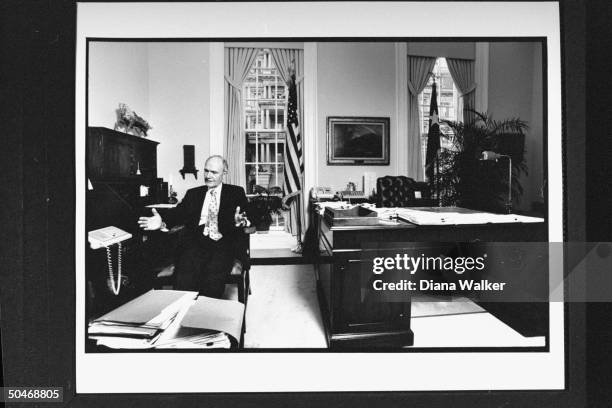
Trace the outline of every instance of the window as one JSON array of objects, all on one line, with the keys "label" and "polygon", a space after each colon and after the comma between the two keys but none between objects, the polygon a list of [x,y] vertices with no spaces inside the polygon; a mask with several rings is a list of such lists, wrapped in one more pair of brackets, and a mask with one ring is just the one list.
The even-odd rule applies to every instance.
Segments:
[{"label": "window", "polygon": [[[427,143],[427,139],[429,128],[429,116],[433,79],[437,84],[439,120],[444,120],[457,121],[459,101],[460,94],[456,86],[448,69],[447,63],[445,58],[437,58],[432,74],[424,90],[419,95],[420,120],[421,126],[421,153],[423,168],[425,168],[425,162]],[[447,124],[440,123],[441,138],[440,142],[441,148],[450,148],[453,135],[451,128]]]},{"label": "window", "polygon": [[[282,195],[284,175],[284,163],[285,126],[287,94],[285,84],[279,74],[269,50],[261,49],[243,85],[244,127],[246,134],[246,158],[245,156],[247,194],[256,194],[255,186],[260,186]],[[273,222],[272,227],[283,227],[283,218],[273,213]]]}]

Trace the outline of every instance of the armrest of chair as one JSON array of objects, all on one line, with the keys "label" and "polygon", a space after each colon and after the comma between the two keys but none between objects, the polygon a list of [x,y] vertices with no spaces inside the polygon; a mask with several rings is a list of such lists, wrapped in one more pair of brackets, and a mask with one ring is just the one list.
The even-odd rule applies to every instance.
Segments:
[{"label": "armrest of chair", "polygon": [[[246,312],[246,305],[248,300],[248,296],[251,292],[249,275],[250,265],[250,235],[256,231],[256,229],[253,225],[252,227],[244,227],[241,233],[238,234],[239,239],[236,239],[236,243],[235,250],[236,254],[230,275],[230,282],[237,284],[238,288],[238,300],[245,305],[245,314]],[[246,329],[246,323],[243,324],[243,333]]]},{"label": "armrest of chair", "polygon": [[173,227],[166,233],[171,234],[175,234],[181,232],[186,227],[183,225],[177,225]]},{"label": "armrest of chair", "polygon": [[231,270],[230,275],[241,275],[244,269],[244,266],[241,260],[237,258],[235,260],[234,258],[234,263]]},{"label": "armrest of chair", "polygon": [[[237,267],[236,263],[240,263],[240,268],[250,268],[250,234],[254,233],[257,229],[253,226],[248,227],[243,227],[241,233],[236,234],[237,238],[234,243],[235,262],[233,269]],[[231,272],[234,273],[234,270]]]}]

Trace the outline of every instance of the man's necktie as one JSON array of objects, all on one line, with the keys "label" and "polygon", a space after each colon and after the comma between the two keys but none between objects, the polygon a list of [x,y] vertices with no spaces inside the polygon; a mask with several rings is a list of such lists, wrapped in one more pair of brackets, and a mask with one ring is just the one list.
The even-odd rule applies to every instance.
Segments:
[{"label": "man's necktie", "polygon": [[216,190],[212,190],[208,210],[208,217],[207,228],[204,229],[204,235],[208,232],[208,236],[212,239],[216,241],[222,238],[222,234],[218,231],[218,215],[219,209]]}]

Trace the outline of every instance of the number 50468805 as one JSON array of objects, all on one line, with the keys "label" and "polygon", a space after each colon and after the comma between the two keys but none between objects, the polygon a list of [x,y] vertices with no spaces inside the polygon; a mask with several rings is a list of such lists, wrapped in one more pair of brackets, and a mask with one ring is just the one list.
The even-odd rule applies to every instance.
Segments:
[{"label": "number 50468805", "polygon": [[4,402],[17,401],[50,401],[48,400],[57,401],[62,401],[62,392],[61,388],[45,387],[33,388],[23,387],[6,387],[3,391]]}]

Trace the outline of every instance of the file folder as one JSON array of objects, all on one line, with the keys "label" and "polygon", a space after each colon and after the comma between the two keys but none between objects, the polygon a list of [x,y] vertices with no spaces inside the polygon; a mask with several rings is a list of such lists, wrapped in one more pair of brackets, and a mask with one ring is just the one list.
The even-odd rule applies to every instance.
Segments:
[{"label": "file folder", "polygon": [[152,320],[170,307],[176,302],[186,297],[192,300],[197,297],[197,292],[190,292],[171,290],[151,290],[146,293],[136,298],[117,308],[95,320],[95,322],[114,322],[138,325],[143,325]]},{"label": "file folder", "polygon": [[195,303],[189,309],[181,322],[181,326],[185,328],[209,330],[225,333],[233,337],[236,341],[240,339],[244,312],[244,306],[242,303],[230,300],[216,299],[203,296],[199,296]]},{"label": "file folder", "polygon": [[88,332],[90,340],[96,340],[98,345],[111,348],[146,349],[150,348],[169,349],[186,349],[229,348],[238,343],[241,336],[244,313],[244,305],[236,301],[204,297],[195,292],[164,290],[152,290],[98,318],[90,324]]}]

